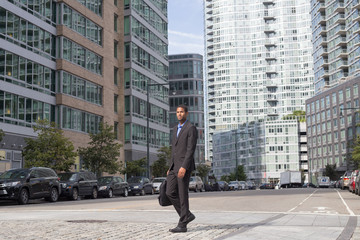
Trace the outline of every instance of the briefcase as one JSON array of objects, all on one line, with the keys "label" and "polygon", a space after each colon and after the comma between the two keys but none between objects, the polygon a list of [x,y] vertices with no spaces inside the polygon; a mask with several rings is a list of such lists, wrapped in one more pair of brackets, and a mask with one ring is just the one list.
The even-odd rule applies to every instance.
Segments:
[{"label": "briefcase", "polygon": [[162,206],[168,206],[172,205],[171,201],[169,199],[166,194],[166,187],[167,181],[165,180],[161,185],[160,187],[158,199],[159,200],[159,204]]}]

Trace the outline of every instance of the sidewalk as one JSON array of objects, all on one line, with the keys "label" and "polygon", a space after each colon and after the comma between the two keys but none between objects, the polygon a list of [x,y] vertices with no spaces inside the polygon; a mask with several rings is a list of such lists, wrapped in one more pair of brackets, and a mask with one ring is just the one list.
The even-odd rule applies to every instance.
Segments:
[{"label": "sidewalk", "polygon": [[[0,239],[49,240],[66,240],[70,239],[79,240],[87,239],[92,240],[147,239],[245,239],[266,240],[277,239],[313,239],[322,240],[337,239],[346,225],[349,217],[344,215],[298,214],[274,213],[218,212],[194,211],[196,218],[188,227],[188,233],[172,234],[167,230],[176,226],[178,218],[174,210],[136,210],[132,211],[126,210],[90,210],[67,211],[59,210],[27,211],[15,212],[0,212]],[[352,240],[360,240],[359,218],[356,230]]]}]

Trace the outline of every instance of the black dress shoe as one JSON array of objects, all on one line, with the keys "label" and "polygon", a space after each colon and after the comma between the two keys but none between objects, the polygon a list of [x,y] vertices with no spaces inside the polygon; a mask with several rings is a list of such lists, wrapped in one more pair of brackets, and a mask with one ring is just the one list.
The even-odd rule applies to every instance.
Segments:
[{"label": "black dress shoe", "polygon": [[172,229],[169,229],[170,232],[175,233],[187,232],[187,228],[185,227],[180,227],[178,226]]},{"label": "black dress shoe", "polygon": [[188,217],[186,221],[186,224],[188,224],[195,219],[195,215],[191,213]]}]

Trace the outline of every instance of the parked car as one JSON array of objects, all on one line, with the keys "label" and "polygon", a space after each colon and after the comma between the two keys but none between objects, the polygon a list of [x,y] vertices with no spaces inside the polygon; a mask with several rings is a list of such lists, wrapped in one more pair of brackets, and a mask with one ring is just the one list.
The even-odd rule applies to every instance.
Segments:
[{"label": "parked car", "polygon": [[132,177],[128,179],[128,183],[130,187],[131,191],[130,190],[131,195],[135,195],[138,194],[142,196],[143,196],[146,194],[154,194],[154,190],[153,185],[148,178],[139,176],[135,176],[137,177]]},{"label": "parked car", "polygon": [[305,188],[316,188],[317,186],[315,184],[311,183],[304,183],[302,187]]},{"label": "parked car", "polygon": [[111,198],[115,195],[121,195],[125,197],[127,197],[129,193],[129,184],[120,177],[118,176],[106,176],[98,178],[98,186],[99,192],[98,192],[100,196]]},{"label": "parked car", "polygon": [[340,180],[340,187],[343,191],[345,188],[349,188],[349,183],[351,175],[352,172],[350,171],[346,171],[342,176]]},{"label": "parked car", "polygon": [[156,177],[158,178],[154,178],[152,181],[153,186],[154,190],[155,193],[159,193],[161,184],[166,180],[166,177]]},{"label": "parked car", "polygon": [[248,187],[249,190],[256,190],[256,186],[254,182],[252,181],[247,181],[246,183]]},{"label": "parked car", "polygon": [[356,178],[359,174],[359,170],[356,170],[352,171],[352,173],[350,177],[349,184],[349,191],[353,193],[355,193],[355,182]]},{"label": "parked car", "polygon": [[91,197],[92,199],[96,199],[98,195],[98,182],[96,177],[94,173],[90,172],[67,172],[65,173],[59,173],[60,181],[62,189],[61,196],[66,197],[71,200],[77,200],[79,196]]},{"label": "parked car", "polygon": [[229,186],[227,182],[225,181],[218,181],[219,186],[221,191],[228,191],[229,190]]},{"label": "parked car", "polygon": [[199,191],[201,192],[205,191],[205,187],[203,182],[199,176],[192,176],[191,178],[190,176],[189,189],[190,190],[191,190],[195,192]]},{"label": "parked car", "polygon": [[240,185],[238,181],[230,181],[229,184],[229,190],[239,190],[240,189]]},{"label": "parked car", "polygon": [[61,189],[58,176],[55,171],[49,168],[39,167],[34,167],[27,169],[15,169],[9,170],[5,172],[0,175],[0,199],[7,199],[16,200],[20,204],[27,204],[29,199],[44,198],[51,202],[57,202]]},{"label": "parked car", "polygon": [[240,186],[240,190],[247,190],[248,188],[248,187],[245,181],[239,181]]},{"label": "parked car", "polygon": [[264,183],[258,188],[263,189],[275,189],[275,184],[271,183]]},{"label": "parked car", "polygon": [[359,173],[356,178],[355,181],[355,194],[356,194],[360,196],[360,173]]}]

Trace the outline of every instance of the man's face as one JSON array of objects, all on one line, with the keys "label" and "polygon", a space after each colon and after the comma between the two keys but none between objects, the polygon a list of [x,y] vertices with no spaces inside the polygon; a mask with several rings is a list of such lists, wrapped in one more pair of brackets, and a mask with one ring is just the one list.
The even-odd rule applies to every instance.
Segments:
[{"label": "man's face", "polygon": [[179,107],[176,112],[177,118],[179,122],[185,122],[187,118],[188,114],[188,112],[185,112],[185,110],[183,108]]}]

